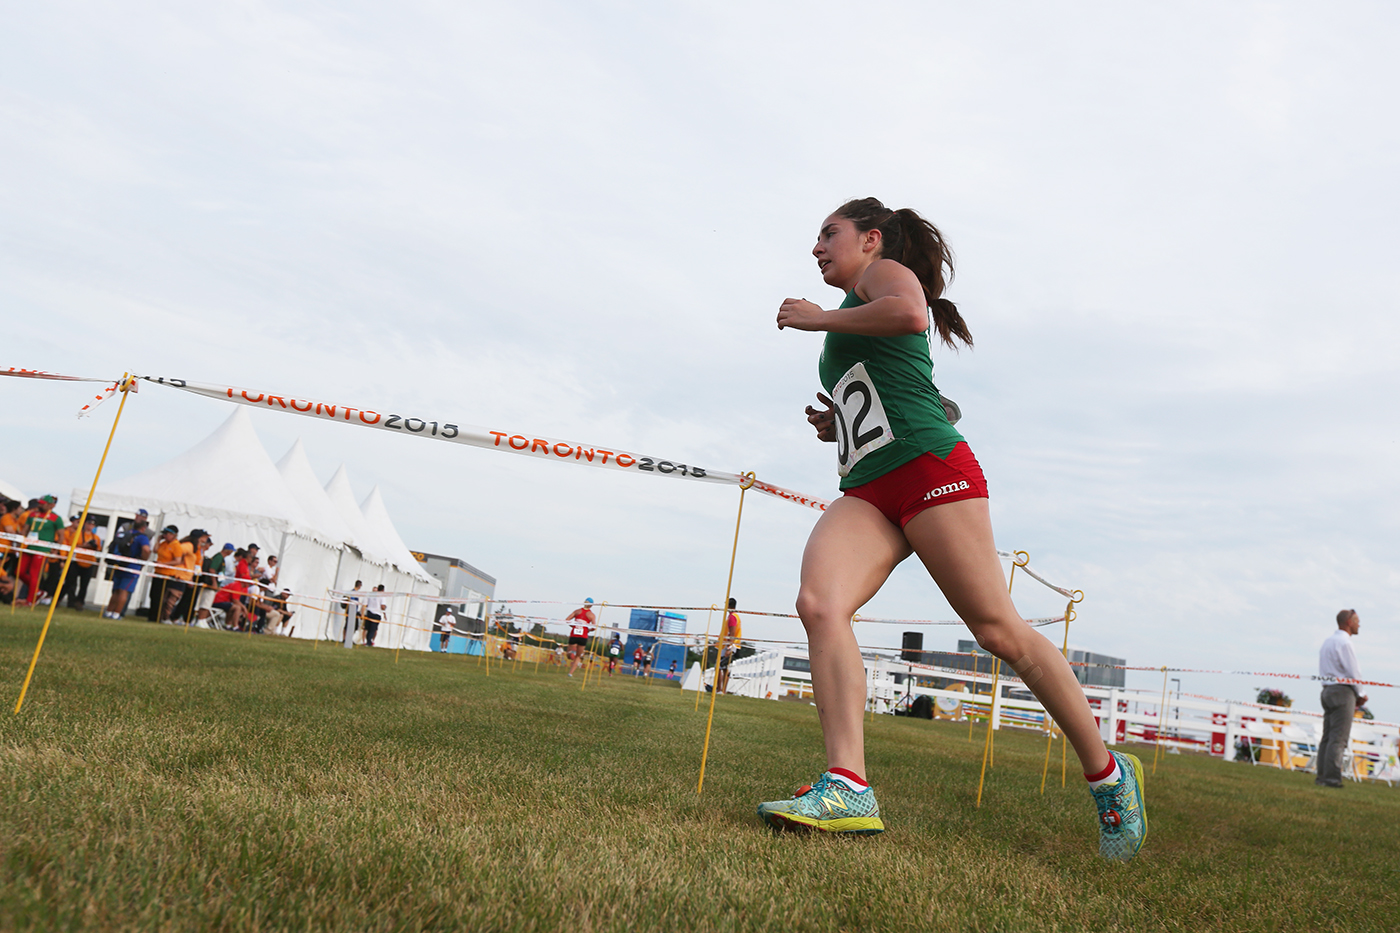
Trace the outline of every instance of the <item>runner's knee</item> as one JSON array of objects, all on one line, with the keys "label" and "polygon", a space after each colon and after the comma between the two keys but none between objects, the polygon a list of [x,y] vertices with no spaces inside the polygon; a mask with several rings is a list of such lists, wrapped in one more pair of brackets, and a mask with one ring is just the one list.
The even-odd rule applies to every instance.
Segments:
[{"label": "runner's knee", "polygon": [[831,601],[820,597],[805,588],[800,590],[796,603],[796,611],[808,633],[837,625],[849,626],[852,618],[847,614],[843,619],[841,611],[833,609]]}]

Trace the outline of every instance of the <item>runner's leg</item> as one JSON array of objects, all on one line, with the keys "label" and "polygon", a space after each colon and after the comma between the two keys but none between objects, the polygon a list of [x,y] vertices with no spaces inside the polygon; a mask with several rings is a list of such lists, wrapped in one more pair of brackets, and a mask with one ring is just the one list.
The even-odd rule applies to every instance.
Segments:
[{"label": "runner's leg", "polygon": [[1021,618],[1010,598],[1006,578],[995,550],[987,498],[954,501],[923,510],[906,524],[903,532],[954,610],[973,633],[979,645],[1010,665],[1060,726],[1075,749],[1086,775],[1100,772],[1109,764],[1109,756],[1081,687],[1060,651]]},{"label": "runner's leg", "polygon": [[797,610],[807,632],[812,681],[826,748],[828,767],[845,768],[864,778],[863,712],[866,695],[866,678],[860,650],[851,625],[852,616],[876,593],[897,564],[911,553],[904,535],[869,502],[845,496],[832,504],[820,518],[809,537],[803,556]]}]

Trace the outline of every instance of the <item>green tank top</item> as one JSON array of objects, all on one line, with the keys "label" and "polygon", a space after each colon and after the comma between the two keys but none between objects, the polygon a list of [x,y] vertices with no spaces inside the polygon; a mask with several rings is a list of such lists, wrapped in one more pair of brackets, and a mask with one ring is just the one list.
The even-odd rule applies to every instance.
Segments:
[{"label": "green tank top", "polygon": [[[944,458],[963,438],[948,421],[939,392],[934,384],[929,330],[919,334],[879,337],[827,332],[819,364],[819,378],[827,394],[836,403],[838,473],[842,490],[863,485],[929,451]],[[840,308],[856,307],[866,303],[852,289]]]}]

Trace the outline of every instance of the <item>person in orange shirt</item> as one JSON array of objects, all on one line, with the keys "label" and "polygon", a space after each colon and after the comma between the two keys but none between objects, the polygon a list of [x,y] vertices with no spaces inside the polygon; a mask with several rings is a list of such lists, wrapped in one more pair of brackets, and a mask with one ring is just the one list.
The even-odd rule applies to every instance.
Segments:
[{"label": "person in orange shirt", "polygon": [[728,600],[728,609],[725,620],[722,624],[719,642],[719,653],[717,677],[718,689],[720,693],[727,693],[730,673],[730,665],[741,643],[742,633],[741,622],[735,611],[738,603],[734,597]]},{"label": "person in orange shirt", "polygon": [[88,587],[95,572],[97,553],[101,551],[101,542],[95,534],[95,520],[90,516],[79,531],[76,516],[72,516],[70,525],[59,533],[60,542],[66,545],[74,545],[78,548],[65,578],[60,600],[66,597],[70,609],[80,611],[84,609]]},{"label": "person in orange shirt", "polygon": [[200,588],[197,579],[201,574],[204,553],[213,541],[210,535],[202,529],[196,528],[180,542],[180,553],[176,573],[178,583],[172,581],[170,586],[175,593],[167,593],[167,603],[163,610],[163,619],[174,624],[192,621],[194,601]]},{"label": "person in orange shirt", "polygon": [[[19,518],[21,511],[21,504],[16,501],[7,500],[0,504],[0,534],[7,535],[21,536],[22,532]],[[12,553],[16,554],[15,560],[16,566],[18,561],[17,553],[14,546],[15,542],[8,538],[0,538],[0,569],[4,569],[8,564]]]},{"label": "person in orange shirt", "polygon": [[[202,552],[208,545],[210,540],[204,529],[194,529],[183,539],[162,543],[158,548],[158,562],[157,573],[165,577],[158,619],[161,623],[172,624],[172,615],[202,562]],[[168,565],[169,570],[163,573]]]},{"label": "person in orange shirt", "polygon": [[173,592],[176,602],[183,592],[184,586],[179,573],[183,570],[183,543],[178,538],[178,526],[170,525],[163,528],[155,549],[156,566],[152,580],[148,618],[151,622],[166,622],[168,615],[167,601],[172,609],[175,601],[169,601],[169,597]]}]

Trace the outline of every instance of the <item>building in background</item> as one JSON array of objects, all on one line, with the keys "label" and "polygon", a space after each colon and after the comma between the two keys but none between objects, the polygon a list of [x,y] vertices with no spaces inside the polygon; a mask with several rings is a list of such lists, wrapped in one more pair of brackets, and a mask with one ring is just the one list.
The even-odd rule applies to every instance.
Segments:
[{"label": "building in background", "polygon": [[441,596],[454,602],[440,605],[435,615],[441,615],[443,606],[450,605],[461,624],[460,631],[483,632],[488,600],[494,599],[495,578],[458,558],[416,551],[411,553],[427,573],[441,584]]},{"label": "building in background", "polygon": [[[1122,668],[1126,663],[1125,659],[1098,654],[1080,649],[1070,648],[1068,654],[1072,670],[1081,684],[1092,686],[1125,687],[1125,672]],[[952,655],[942,652],[925,652],[926,659],[935,656],[940,660],[926,660],[927,663],[964,670],[975,670],[990,674],[992,657],[972,639],[959,639],[957,651],[960,655]],[[966,657],[969,653],[976,657]]]}]

